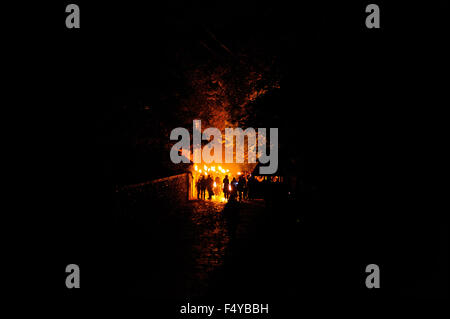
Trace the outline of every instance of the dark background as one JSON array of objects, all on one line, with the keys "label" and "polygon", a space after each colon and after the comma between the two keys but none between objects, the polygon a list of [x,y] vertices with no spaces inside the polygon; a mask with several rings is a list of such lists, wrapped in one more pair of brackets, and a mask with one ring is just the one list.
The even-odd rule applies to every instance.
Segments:
[{"label": "dark background", "polygon": [[[201,25],[210,27],[232,48],[253,37],[260,48],[278,56],[282,76],[280,92],[272,101],[279,106],[281,140],[290,133],[299,136],[291,143],[302,150],[305,170],[320,190],[320,214],[310,218],[311,249],[305,257],[310,263],[311,280],[305,289],[298,289],[298,298],[284,299],[282,290],[278,299],[256,301],[277,304],[274,314],[297,312],[300,301],[308,299],[325,303],[356,300],[369,305],[399,298],[448,298],[448,225],[443,205],[445,179],[441,167],[445,146],[442,140],[444,131],[442,111],[448,103],[448,75],[445,71],[448,13],[450,8],[447,1],[413,2],[375,2],[381,7],[381,29],[365,29],[365,1],[328,1],[299,3],[240,1],[156,4],[152,2],[131,3],[77,1],[81,9],[81,29],[65,30],[65,1],[57,4],[24,5],[13,10],[24,13],[9,24],[14,58],[19,59],[16,83],[21,87],[19,96],[32,100],[26,121],[31,123],[26,145],[29,151],[24,161],[33,173],[30,183],[36,223],[28,233],[33,239],[25,243],[24,265],[38,260],[43,270],[36,287],[20,286],[19,290],[37,300],[45,296],[41,305],[56,304],[83,312],[88,305],[102,312],[124,305],[143,306],[141,301],[128,299],[117,284],[122,275],[120,256],[115,256],[115,225],[109,214],[113,210],[110,194],[114,181],[103,165],[109,152],[98,145],[99,120],[108,114],[112,99],[134,87],[164,87],[170,80],[167,70],[173,68],[179,53],[190,62],[203,59],[195,41],[204,37]],[[69,291],[65,287],[65,265],[76,262],[81,267],[82,289]],[[372,262],[381,267],[381,290],[366,290],[364,268]],[[169,317],[179,308],[156,300],[144,305],[148,312],[160,312]],[[296,290],[286,281],[286,291]]]}]

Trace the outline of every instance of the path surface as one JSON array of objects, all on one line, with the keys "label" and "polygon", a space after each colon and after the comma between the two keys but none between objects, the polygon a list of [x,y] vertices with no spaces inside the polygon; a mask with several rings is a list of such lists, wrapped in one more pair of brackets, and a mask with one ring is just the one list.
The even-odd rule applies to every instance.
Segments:
[{"label": "path surface", "polygon": [[143,222],[139,222],[131,230],[135,239],[130,243],[137,242],[138,248],[129,253],[133,265],[138,265],[137,269],[131,269],[134,284],[129,287],[131,295],[136,294],[145,297],[154,297],[166,299],[220,295],[232,283],[237,280],[236,271],[241,264],[245,265],[244,274],[258,259],[248,260],[259,254],[258,250],[267,248],[261,238],[267,223],[264,200],[254,200],[237,204],[233,209],[226,208],[224,203],[205,201],[191,201],[176,210],[169,217],[151,222],[157,224],[150,226]]},{"label": "path surface", "polygon": [[264,215],[264,203],[260,200],[249,201],[238,204],[235,209],[237,216],[236,221],[226,215],[225,204],[212,203],[199,201],[192,204],[193,210],[191,217],[192,223],[187,227],[192,227],[193,236],[191,237],[192,243],[192,250],[191,252],[194,262],[189,285],[193,289],[189,295],[203,295],[207,293],[211,293],[213,289],[219,289],[224,283],[217,279],[223,279],[223,275],[227,272],[232,265],[233,258],[237,255],[245,242],[256,237],[256,229],[263,219]]}]

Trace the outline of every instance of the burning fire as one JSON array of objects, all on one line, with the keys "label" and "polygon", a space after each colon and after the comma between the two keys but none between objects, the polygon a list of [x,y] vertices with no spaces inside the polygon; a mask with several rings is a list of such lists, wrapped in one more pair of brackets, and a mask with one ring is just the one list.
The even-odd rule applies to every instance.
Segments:
[{"label": "burning fire", "polygon": [[[222,182],[227,174],[231,184],[233,177],[230,173],[230,169],[225,168],[220,165],[214,166],[209,166],[203,163],[198,165],[196,163],[193,167],[193,171],[194,183],[198,183],[197,182],[203,174],[205,179],[211,176],[213,180],[212,185],[213,192],[212,199],[215,201],[224,202],[228,202],[224,195]],[[232,188],[230,183],[227,187],[230,192]],[[242,172],[235,172],[234,174],[238,175],[242,175]],[[206,190],[206,197],[208,197],[208,190]],[[197,188],[194,189],[198,192]]]},{"label": "burning fire", "polygon": [[[227,186],[228,192],[231,192],[233,187],[231,183],[234,177],[236,180],[236,184],[239,177],[248,174],[248,170],[253,168],[243,168],[239,166],[231,166],[221,163],[221,165],[207,165],[205,162],[200,164],[193,164],[192,172],[194,183],[193,192],[193,196],[198,198],[197,193],[200,192],[200,186],[199,182],[204,180],[206,185],[207,183],[210,188],[213,201],[220,202],[227,202],[224,192],[224,186],[223,181],[226,175],[228,177],[229,183]],[[208,185],[206,187],[205,194],[207,199],[209,196]],[[200,178],[203,176],[202,180]]]}]

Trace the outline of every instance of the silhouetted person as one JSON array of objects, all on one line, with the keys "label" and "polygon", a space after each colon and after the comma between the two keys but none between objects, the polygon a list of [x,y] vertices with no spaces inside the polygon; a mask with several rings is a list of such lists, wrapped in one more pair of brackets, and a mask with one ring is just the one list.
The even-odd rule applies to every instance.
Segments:
[{"label": "silhouetted person", "polygon": [[197,179],[196,184],[197,195],[197,199],[200,199],[201,195],[201,181],[202,175],[201,177]]},{"label": "silhouetted person", "polygon": [[238,183],[234,177],[233,178],[231,182],[231,189],[230,196],[235,195],[237,195],[237,185]]},{"label": "silhouetted person", "polygon": [[248,193],[249,195],[248,180],[248,176],[245,176],[244,179],[244,183],[245,181],[243,195],[244,200],[248,200],[249,198]]},{"label": "silhouetted person", "polygon": [[239,201],[242,201],[245,190],[247,187],[247,181],[246,181],[244,176],[240,175],[242,176],[239,176],[239,181],[237,187],[239,195]]},{"label": "silhouetted person", "polygon": [[243,176],[241,175],[239,178],[237,186],[238,193],[239,197],[239,201],[242,201],[242,198],[245,186],[245,180]]},{"label": "silhouetted person", "polygon": [[230,184],[228,177],[228,176],[227,174],[223,180],[223,190],[225,198],[228,199],[229,197],[230,192],[229,187],[229,182]]},{"label": "silhouetted person", "polygon": [[202,175],[200,179],[200,183],[201,197],[202,200],[205,200],[206,182],[206,180],[203,175]]},{"label": "silhouetted person", "polygon": [[[229,193],[229,198],[228,202],[225,207],[224,212],[224,217],[227,223],[227,224],[229,231],[231,241],[230,244],[234,243],[237,228],[239,221],[239,204],[237,201],[237,194],[236,187],[232,188],[232,190],[230,194]],[[236,182],[235,178],[233,180]]]},{"label": "silhouetted person", "polygon": [[206,180],[206,186],[208,193],[208,199],[211,200],[213,195],[213,180],[211,176],[209,175],[207,179]]}]

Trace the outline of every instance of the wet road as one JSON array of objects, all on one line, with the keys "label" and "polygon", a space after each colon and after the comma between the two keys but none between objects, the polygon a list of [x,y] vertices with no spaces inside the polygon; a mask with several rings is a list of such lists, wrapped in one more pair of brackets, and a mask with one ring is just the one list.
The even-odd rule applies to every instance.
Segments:
[{"label": "wet road", "polygon": [[257,222],[258,218],[263,214],[264,205],[263,201],[258,201],[244,202],[237,205],[233,208],[238,216],[236,220],[229,216],[230,214],[225,207],[225,203],[202,201],[194,201],[189,203],[187,209],[190,213],[189,222],[185,224],[186,240],[190,243],[189,256],[188,260],[190,264],[187,270],[186,296],[202,296],[211,293],[211,290],[218,284],[217,280],[224,272],[230,263],[236,251],[236,243],[240,241],[244,240],[253,234],[254,226]]},{"label": "wet road", "polygon": [[[127,296],[160,301],[165,300],[181,302],[195,298],[199,300],[203,298],[229,301],[238,299],[247,302],[263,302],[282,299],[297,300],[299,295],[311,300],[325,296],[343,295],[341,288],[345,286],[347,295],[358,296],[365,292],[364,279],[364,268],[370,258],[386,256],[387,244],[380,245],[364,230],[354,229],[354,224],[349,223],[346,227],[340,219],[349,220],[344,214],[331,210],[334,214],[323,214],[323,207],[298,203],[271,204],[268,208],[262,199],[239,204],[237,208],[238,218],[234,217],[224,203],[204,201],[192,201],[171,210],[166,210],[144,204],[126,210],[126,217],[120,220],[121,224],[114,232],[114,238],[118,239],[111,258],[115,277],[114,284],[115,294],[122,297],[125,290]],[[389,244],[395,248],[395,254],[411,247],[407,242],[401,244],[390,239]],[[415,251],[405,251],[403,255],[392,260],[410,260],[416,257]],[[387,238],[392,239],[397,232],[392,231]],[[400,280],[399,290],[405,282]],[[366,245],[361,250],[360,242]],[[396,267],[393,261],[391,267]]]},{"label": "wet road", "polygon": [[235,264],[234,259],[245,249],[245,245],[249,240],[256,239],[256,233],[264,215],[265,206],[263,200],[255,200],[237,204],[233,209],[225,208],[225,203],[205,201],[191,201],[163,217],[149,221],[136,220],[129,230],[133,239],[127,243],[127,257],[130,262],[129,267],[131,285],[127,284],[129,293],[135,296],[166,299],[208,296],[222,290],[229,278],[225,278]]},{"label": "wet road", "polygon": [[241,203],[236,205],[235,209],[238,216],[235,221],[226,210],[224,204],[220,203],[199,201],[190,203],[192,207],[191,223],[187,225],[191,232],[192,247],[191,254],[193,262],[193,267],[189,277],[189,296],[203,295],[210,292],[215,286],[220,285],[217,280],[225,271],[224,267],[230,265],[233,257],[238,252],[237,244],[243,241],[254,235],[255,226],[263,215],[264,204],[262,200],[254,200]]}]

